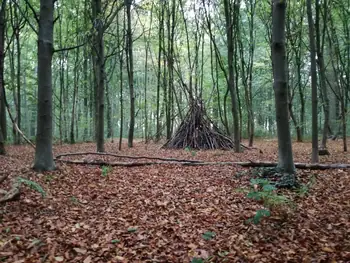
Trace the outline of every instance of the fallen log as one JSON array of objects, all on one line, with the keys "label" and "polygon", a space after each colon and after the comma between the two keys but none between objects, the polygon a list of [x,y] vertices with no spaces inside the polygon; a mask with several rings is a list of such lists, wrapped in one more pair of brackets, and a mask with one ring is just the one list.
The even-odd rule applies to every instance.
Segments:
[{"label": "fallen log", "polygon": [[89,161],[83,160],[82,161],[78,160],[67,160],[57,159],[56,161],[69,164],[82,165],[86,165],[105,166],[109,166],[113,167],[117,166],[124,167],[130,167],[147,166],[152,165],[169,164],[173,164],[175,163],[167,162],[108,162],[100,160]]},{"label": "fallen log", "polygon": [[[94,161],[90,161],[82,160],[84,161],[76,160],[70,160],[56,159],[57,161],[70,164],[83,165],[111,166],[129,167],[133,167],[154,165],[171,164],[175,164],[187,166],[199,166],[222,165],[236,166],[247,167],[273,167],[277,166],[277,162],[206,162],[200,161],[192,162],[194,161],[188,162],[179,160],[175,163],[169,161],[155,162],[109,162],[98,160]],[[350,169],[350,164],[319,164],[299,163],[295,163],[295,167],[299,169],[319,170],[336,169]]]},{"label": "fallen log", "polygon": [[84,155],[90,155],[109,156],[118,158],[133,159],[137,160],[141,159],[152,160],[157,160],[171,162],[182,162],[195,163],[199,163],[203,161],[191,160],[184,159],[168,158],[156,157],[142,156],[138,156],[120,155],[112,153],[102,152],[77,152],[75,153],[68,153],[60,154],[55,157],[55,160],[59,160],[63,157],[73,156]]}]

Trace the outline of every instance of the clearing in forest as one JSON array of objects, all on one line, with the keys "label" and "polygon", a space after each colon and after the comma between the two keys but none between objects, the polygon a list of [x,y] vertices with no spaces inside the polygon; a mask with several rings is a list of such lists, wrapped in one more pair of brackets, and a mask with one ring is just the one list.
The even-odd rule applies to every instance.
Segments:
[{"label": "clearing in forest", "polygon": [[[270,216],[260,218],[259,223],[247,222],[260,210],[264,210],[263,203],[247,197],[251,193],[260,193],[257,184],[251,184],[255,169],[229,165],[187,166],[176,164],[163,164],[135,167],[116,167],[68,164],[57,161],[58,170],[39,174],[31,169],[34,151],[28,146],[8,146],[8,156],[0,156],[1,173],[10,173],[10,177],[20,176],[38,182],[47,194],[43,199],[40,194],[25,187],[20,200],[0,205],[0,262],[219,262],[350,262],[350,174],[348,170],[337,169],[318,171],[298,170],[297,174],[301,187],[297,190],[273,190],[274,196],[287,198],[289,203],[270,207]],[[106,151],[123,155],[159,157],[209,161],[277,161],[277,142],[264,140],[256,142],[256,148],[239,154],[228,151],[163,150],[160,144],[136,143],[134,148],[128,150],[125,144],[123,152],[116,152],[117,146],[111,143],[106,144]],[[321,163],[350,163],[349,156],[342,153],[341,142],[329,141],[331,156],[321,156]],[[55,156],[62,153],[95,151],[95,144],[85,144],[54,146]],[[293,143],[295,162],[310,162],[311,143]],[[82,155],[65,157],[66,160],[137,162],[148,161],[143,159],[133,160],[103,156]]]}]

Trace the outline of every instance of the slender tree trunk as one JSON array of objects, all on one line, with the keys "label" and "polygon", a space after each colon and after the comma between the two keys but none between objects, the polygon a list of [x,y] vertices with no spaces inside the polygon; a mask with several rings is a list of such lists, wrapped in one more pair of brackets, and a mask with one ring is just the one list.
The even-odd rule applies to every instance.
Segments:
[{"label": "slender tree trunk", "polygon": [[[119,55],[119,61],[120,83],[120,127],[119,144],[118,148],[120,152],[122,148],[123,131],[124,121],[124,114],[123,95],[123,51],[122,53],[118,53]],[[124,48],[124,44],[121,40],[119,28],[119,23],[117,23],[117,38],[118,46],[123,46]],[[125,12],[124,10],[123,28],[125,29]],[[117,21],[118,19],[118,14],[117,16]]]},{"label": "slender tree trunk", "polygon": [[53,159],[52,144],[52,66],[53,44],[53,28],[54,0],[40,0],[39,30],[38,37],[38,102],[36,146],[34,166],[33,168],[38,171],[55,170],[55,164]]},{"label": "slender tree trunk", "polygon": [[108,139],[112,138],[112,107],[110,99],[111,95],[110,86],[109,88],[109,83],[106,83],[106,99],[107,109],[106,113],[107,125],[107,137]]},{"label": "slender tree trunk", "polygon": [[317,93],[317,89],[316,54],[315,33],[314,26],[314,22],[312,16],[312,7],[311,0],[307,0],[307,13],[309,29],[310,50],[311,70],[311,76],[312,98],[312,162],[317,164],[319,160],[318,149],[318,121],[317,116],[318,118],[317,105],[318,100]]},{"label": "slender tree trunk", "polygon": [[[316,1],[316,19],[315,23],[316,31],[317,58],[319,73],[320,84],[323,101],[324,118],[323,127],[323,133],[321,145],[321,149],[327,149],[326,145],[327,141],[329,124],[329,101],[326,84],[325,68],[324,61],[323,53],[324,47],[324,41],[321,42],[320,16],[321,8],[319,1]],[[327,0],[324,0],[324,6],[327,7]],[[327,28],[326,27],[326,22],[328,21],[323,21],[324,25],[324,29]],[[322,37],[324,38],[325,34],[325,30],[324,30],[323,29],[323,33]],[[327,10],[323,10],[323,12],[327,12]]]},{"label": "slender tree trunk", "polygon": [[288,114],[288,94],[286,70],[287,63],[286,62],[285,28],[286,6],[287,5],[286,0],[273,0],[272,27],[272,52],[274,87],[276,111],[276,116],[278,140],[278,148],[279,156],[278,167],[289,173],[294,173],[295,168],[293,158],[292,145]]},{"label": "slender tree trunk", "polygon": [[6,0],[3,0],[1,5],[0,14],[0,155],[4,155],[6,153],[5,148],[5,143],[7,135],[6,124],[6,114],[5,101],[4,78],[4,59],[5,55],[4,51],[5,45],[5,41],[6,19],[5,21],[6,13]]},{"label": "slender tree trunk", "polygon": [[74,127],[76,116],[76,106],[77,108],[76,102],[77,104],[76,99],[78,91],[79,75],[78,70],[79,47],[76,51],[75,63],[74,72],[74,82],[72,104],[71,120],[70,127],[70,143],[73,144],[74,144],[76,140],[75,139]]},{"label": "slender tree trunk", "polygon": [[135,104],[134,83],[134,78],[133,51],[133,42],[132,38],[131,17],[131,8],[132,0],[125,0],[125,2],[127,10],[127,42],[128,74],[129,87],[130,101],[130,119],[129,126],[128,143],[128,147],[133,147],[134,132],[135,120]]},{"label": "slender tree trunk", "polygon": [[101,0],[92,0],[92,6],[94,22],[94,25],[97,32],[95,36],[94,42],[95,56],[95,67],[96,95],[97,99],[96,108],[97,113],[96,116],[96,132],[97,152],[104,152],[104,103],[105,81],[105,68],[104,45],[103,35],[104,31],[102,17],[102,5]]},{"label": "slender tree trunk", "polygon": [[158,44],[158,61],[157,82],[157,95],[156,108],[156,141],[160,141],[159,140],[161,136],[160,113],[160,96],[161,76],[161,65],[162,45],[162,40],[164,37],[164,5],[161,1],[161,10],[159,20]]},{"label": "slender tree trunk", "polygon": [[233,121],[233,132],[234,136],[235,152],[240,152],[240,136],[239,117],[239,113],[237,103],[237,94],[235,86],[234,67],[234,53],[233,32],[233,28],[232,9],[231,4],[229,0],[224,0],[225,15],[226,25],[227,50],[228,62],[228,72],[229,78],[228,83],[228,88],[230,92],[231,98]]}]

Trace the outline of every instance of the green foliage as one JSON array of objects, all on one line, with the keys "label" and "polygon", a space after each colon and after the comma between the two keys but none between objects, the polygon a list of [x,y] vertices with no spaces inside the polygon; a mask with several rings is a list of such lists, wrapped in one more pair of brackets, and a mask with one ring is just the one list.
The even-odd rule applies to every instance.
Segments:
[{"label": "green foliage", "polygon": [[101,171],[101,173],[103,177],[107,177],[110,171],[112,170],[110,166],[102,166]]},{"label": "green foliage", "polygon": [[18,177],[18,181],[20,184],[24,184],[33,190],[34,190],[38,192],[43,196],[41,197],[45,197],[46,196],[46,192],[44,190],[38,183],[31,180],[26,179],[21,177]]},{"label": "green foliage", "polygon": [[305,184],[301,184],[297,190],[296,191],[298,195],[302,197],[306,196],[309,192],[309,191],[316,182],[316,177],[314,176],[312,176],[309,181]]},{"label": "green foliage", "polygon": [[137,228],[130,227],[130,229],[129,227],[127,231],[130,233],[133,233],[137,231]]},{"label": "green foliage", "polygon": [[112,244],[116,244],[121,242],[120,241],[119,239],[115,239],[111,241]]},{"label": "green foliage", "polygon": [[258,224],[264,216],[265,217],[269,217],[271,214],[269,210],[265,209],[260,209],[256,211],[256,213],[253,218],[248,219],[247,222],[253,222],[254,224]]},{"label": "green foliage", "polygon": [[74,196],[73,195],[70,199],[72,203],[77,204],[79,203],[79,200]]},{"label": "green foliage", "polygon": [[206,261],[201,258],[196,258],[196,257],[192,259],[191,262],[192,263],[203,263]]},{"label": "green foliage", "polygon": [[202,238],[205,240],[209,240],[213,239],[216,235],[216,234],[217,233],[208,231],[202,234]]},{"label": "green foliage", "polygon": [[251,179],[250,182],[251,188],[247,195],[247,197],[256,201],[260,201],[265,208],[257,210],[253,218],[248,219],[248,222],[252,222],[255,224],[259,223],[263,217],[269,217],[271,214],[271,210],[278,208],[282,208],[287,205],[289,207],[292,203],[286,196],[276,193],[277,188],[269,181],[270,180],[257,178],[258,179]]},{"label": "green foliage", "polygon": [[47,182],[51,182],[50,181],[54,180],[55,177],[54,176],[49,174],[50,175],[46,175],[45,177],[45,181]]}]

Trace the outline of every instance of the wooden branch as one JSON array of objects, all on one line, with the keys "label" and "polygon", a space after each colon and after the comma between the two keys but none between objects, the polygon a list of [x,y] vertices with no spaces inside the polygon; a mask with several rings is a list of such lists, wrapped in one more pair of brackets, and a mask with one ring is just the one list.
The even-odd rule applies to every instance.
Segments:
[{"label": "wooden branch", "polygon": [[[67,160],[57,159],[56,157],[56,162],[57,161],[70,164],[83,165],[111,166],[130,167],[146,166],[153,165],[172,164],[176,164],[186,166],[202,166],[225,165],[231,166],[254,167],[273,167],[277,166],[277,162],[209,162],[186,160],[181,161],[181,160],[172,159],[172,161],[150,162],[110,162],[98,160],[94,161]],[[295,167],[299,169],[321,170],[334,169],[350,169],[350,164],[319,164],[299,163],[295,163]],[[136,157],[128,156],[131,158],[141,159],[140,157]],[[153,158],[156,159],[168,159],[166,158]],[[70,156],[78,154],[67,154]],[[153,157],[145,157],[151,159]],[[67,155],[59,155],[62,156],[67,156]]]},{"label": "wooden branch", "polygon": [[35,150],[35,145],[28,139],[20,129],[14,119],[10,110],[10,109],[6,96],[6,92],[4,88],[3,91],[3,92],[5,104],[6,107],[10,118],[12,123],[17,131],[23,138],[27,143],[29,143]]},{"label": "wooden branch", "polygon": [[136,156],[120,155],[112,153],[108,153],[104,152],[103,153],[95,152],[78,152],[76,153],[69,153],[61,154],[56,156],[55,160],[59,160],[61,157],[68,156],[87,155],[93,155],[108,156],[120,158],[133,159],[137,160],[139,159],[156,160],[170,162],[179,162],[196,163],[200,163],[204,161],[192,160],[181,159],[171,158],[151,157],[147,156]]},{"label": "wooden branch", "polygon": [[[275,162],[204,162],[200,163],[183,163],[183,165],[191,166],[210,165],[235,165],[245,167],[275,167],[279,164]],[[295,167],[299,169],[321,170],[334,169],[348,169],[350,168],[350,164],[322,164],[316,163],[318,164],[302,163],[295,163]]]},{"label": "wooden branch", "polygon": [[9,173],[6,174],[0,177],[0,184],[3,182],[8,178],[9,174]]},{"label": "wooden branch", "polygon": [[0,204],[12,201],[16,201],[19,200],[21,194],[20,189],[20,182],[16,179],[14,179],[10,190],[6,192],[7,191],[1,191],[2,195],[3,193],[4,195],[0,200]]},{"label": "wooden branch", "polygon": [[69,160],[63,160],[59,159],[55,161],[57,161],[70,164],[81,165],[88,165],[105,166],[109,166],[114,167],[118,166],[123,167],[133,167],[146,166],[153,165],[170,163],[168,162],[108,162],[99,160],[93,161],[89,161]]}]

